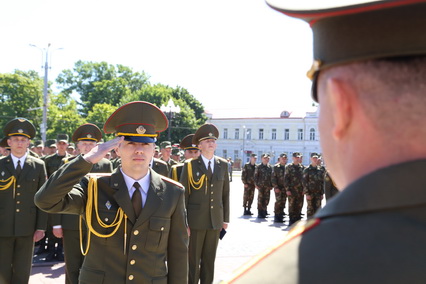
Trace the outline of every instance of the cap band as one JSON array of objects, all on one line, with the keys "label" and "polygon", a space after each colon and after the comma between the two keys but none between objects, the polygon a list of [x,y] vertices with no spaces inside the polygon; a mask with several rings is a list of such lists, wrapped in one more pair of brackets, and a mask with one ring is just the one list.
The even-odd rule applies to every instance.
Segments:
[{"label": "cap band", "polygon": [[145,137],[154,137],[154,138],[158,136],[157,134],[143,134],[131,133],[127,133],[120,132],[116,133],[116,136],[128,136]]},{"label": "cap band", "polygon": [[81,138],[78,138],[77,141],[93,141],[97,142],[98,140],[96,138],[92,138],[85,137]]},{"label": "cap band", "polygon": [[30,135],[23,133],[11,133],[7,135],[10,136],[24,136],[30,139],[31,139]]}]

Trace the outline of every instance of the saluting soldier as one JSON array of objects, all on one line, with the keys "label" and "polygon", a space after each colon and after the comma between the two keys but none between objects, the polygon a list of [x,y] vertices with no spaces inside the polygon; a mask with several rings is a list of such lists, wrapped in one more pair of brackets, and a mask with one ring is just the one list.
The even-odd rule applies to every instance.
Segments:
[{"label": "saluting soldier", "polygon": [[285,175],[285,180],[284,184],[289,203],[289,226],[301,219],[301,213],[303,205],[303,188],[302,179],[304,167],[301,163],[301,154],[298,152],[294,152],[292,156],[292,163],[286,166]]},{"label": "saluting soldier", "polygon": [[[65,283],[70,284],[78,284],[79,273],[83,263],[84,257],[80,248],[80,233],[79,216],[72,214],[61,214],[61,223],[63,234],[63,243],[65,259]],[[101,130],[96,125],[89,123],[82,125],[75,130],[71,139],[76,143],[78,150],[81,155],[85,155],[101,141],[102,137]],[[111,173],[113,169],[111,162],[107,159],[104,158],[92,166],[90,173]],[[77,155],[63,160],[63,165],[77,158]],[[82,223],[82,229],[85,229],[85,225]]]},{"label": "saluting soldier", "polygon": [[303,187],[303,192],[306,197],[307,203],[307,217],[313,216],[317,210],[321,208],[321,203],[324,196],[324,191],[323,187],[324,181],[324,173],[322,169],[318,165],[318,159],[319,155],[316,153],[311,153],[311,164],[303,170],[303,175],[302,179]]},{"label": "saluting soldier", "polygon": [[182,171],[184,164],[184,162],[190,159],[195,159],[199,157],[200,155],[200,151],[196,144],[193,144],[192,141],[194,134],[190,134],[186,136],[185,136],[180,143],[180,148],[183,149],[184,153],[184,161],[181,163],[172,166],[171,170],[169,174],[169,177],[176,181],[179,181],[181,176]]},{"label": "saluting soldier", "polygon": [[[104,126],[105,133],[116,133],[117,138],[98,145],[83,156],[79,156],[63,166],[51,176],[35,198],[37,206],[49,212],[60,213],[83,214],[88,227],[88,242],[84,247],[85,257],[79,279],[80,283],[102,283],[106,284],[127,283],[186,283],[188,271],[188,238],[184,199],[184,188],[179,184],[158,174],[149,167],[154,151],[157,134],[167,129],[168,121],[159,108],[147,102],[131,102],[119,108],[109,117]],[[117,154],[121,157],[121,167],[110,175],[85,177],[96,163],[103,159],[111,149],[116,149]]]},{"label": "saluting soldier", "polygon": [[251,154],[250,157],[250,161],[243,166],[242,172],[241,179],[244,185],[243,205],[244,209],[244,215],[252,215],[254,214],[250,211],[253,202],[254,196],[255,187],[254,174],[255,173],[257,156],[256,154]]},{"label": "saluting soldier", "polygon": [[258,190],[258,218],[264,218],[268,215],[267,208],[270,198],[270,192],[272,189],[271,176],[272,178],[272,167],[269,163],[270,155],[265,153],[261,156],[262,163],[257,166],[255,170],[254,177],[255,185]]},{"label": "saluting soldier", "polygon": [[34,243],[42,239],[45,233],[47,222],[47,214],[37,209],[34,203],[34,195],[44,183],[46,179],[46,173],[45,166],[43,161],[28,154],[28,148],[30,144],[30,140],[35,136],[36,131],[34,126],[31,122],[24,118],[17,118],[8,122],[4,127],[3,131],[11,151],[10,155],[0,160],[0,174],[1,178],[0,183],[0,206],[1,210],[0,223],[0,283],[27,284],[29,280],[33,256]]},{"label": "saluting soldier", "polygon": [[276,200],[274,210],[275,215],[274,222],[278,222],[280,223],[284,222],[284,217],[285,213],[284,212],[286,200],[286,191],[284,185],[285,181],[284,176],[285,178],[285,169],[288,159],[287,154],[283,153],[279,155],[279,162],[274,165],[271,179],[272,185],[274,189],[275,195]]},{"label": "saluting soldier", "polygon": [[229,219],[229,186],[228,161],[214,155],[217,146],[216,141],[219,136],[219,132],[216,126],[212,124],[203,124],[196,132],[192,141],[201,150],[201,154],[198,158],[187,161],[184,166],[180,181],[185,186],[185,198],[188,215],[188,220],[190,231],[189,258],[189,283],[194,284],[201,282],[201,284],[212,284],[214,277],[214,266],[220,233],[222,229],[227,230]]}]

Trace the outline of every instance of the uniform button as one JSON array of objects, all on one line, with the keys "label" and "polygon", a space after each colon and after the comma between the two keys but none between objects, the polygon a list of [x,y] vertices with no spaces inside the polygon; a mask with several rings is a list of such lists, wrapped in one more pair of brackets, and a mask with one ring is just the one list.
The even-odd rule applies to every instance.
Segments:
[{"label": "uniform button", "polygon": [[210,200],[213,202],[213,199]]},{"label": "uniform button", "polygon": [[22,194],[18,193],[17,192],[17,196],[20,196]]},{"label": "uniform button", "polygon": [[18,204],[20,204],[20,201],[15,202]]},{"label": "uniform button", "polygon": [[16,212],[20,212],[20,209],[16,209]]},{"label": "uniform button", "polygon": [[213,192],[210,193],[213,194]]},{"label": "uniform button", "polygon": [[136,250],[137,249],[137,245],[133,245],[132,248],[132,250]]},{"label": "uniform button", "polygon": [[110,220],[107,218],[104,219],[106,222]]},{"label": "uniform button", "polygon": [[135,279],[134,278],[134,276],[133,275],[129,275],[128,279],[131,280]]},{"label": "uniform button", "polygon": [[137,231],[136,229],[134,232],[134,235],[138,235],[139,233],[138,229]]},{"label": "uniform button", "polygon": [[135,260],[131,260],[130,263],[132,265],[136,264],[135,263]]},{"label": "uniform button", "polygon": [[213,206],[211,206],[211,209],[213,209]]},{"label": "uniform button", "polygon": [[164,227],[160,227],[162,228],[159,230],[164,231]]},{"label": "uniform button", "polygon": [[22,186],[18,185],[17,184],[17,188],[20,188]]},{"label": "uniform button", "polygon": [[211,184],[211,187],[213,187],[213,184]]}]

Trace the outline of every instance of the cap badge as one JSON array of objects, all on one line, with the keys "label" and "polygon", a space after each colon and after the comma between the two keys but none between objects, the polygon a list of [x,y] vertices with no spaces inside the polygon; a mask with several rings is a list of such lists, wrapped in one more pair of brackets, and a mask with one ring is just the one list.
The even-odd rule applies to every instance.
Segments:
[{"label": "cap badge", "polygon": [[212,135],[213,137],[213,133],[212,133],[207,134],[211,137]]},{"label": "cap badge", "polygon": [[196,147],[196,144],[192,144],[192,147]]},{"label": "cap badge", "polygon": [[140,126],[136,128],[136,132],[139,134],[143,134],[147,131],[146,130],[143,126]]},{"label": "cap badge", "polygon": [[19,134],[20,133],[21,133],[25,132],[21,129],[18,129]]},{"label": "cap badge", "polygon": [[91,134],[87,134],[87,138],[92,138],[92,135]]}]

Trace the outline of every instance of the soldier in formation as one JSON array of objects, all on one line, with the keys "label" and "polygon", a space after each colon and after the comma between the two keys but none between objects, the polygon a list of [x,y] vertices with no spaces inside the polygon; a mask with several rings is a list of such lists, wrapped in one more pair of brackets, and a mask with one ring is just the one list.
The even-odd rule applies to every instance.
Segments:
[{"label": "soldier in formation", "polygon": [[315,153],[311,153],[311,164],[303,170],[303,175],[302,180],[303,188],[303,192],[306,197],[307,203],[307,216],[308,218],[313,216],[317,210],[321,208],[321,204],[324,194],[324,171],[322,167],[318,165],[319,154]]},{"label": "soldier in formation", "polygon": [[255,154],[251,154],[249,162],[245,164],[242,170],[242,174],[241,179],[244,185],[243,205],[244,209],[244,215],[254,215],[251,211],[251,207],[253,202],[255,189],[255,184],[254,177],[256,166],[257,155]]},{"label": "soldier in formation", "polygon": [[258,218],[266,218],[267,214],[268,216],[267,207],[269,203],[270,197],[270,192],[272,188],[272,167],[269,163],[270,155],[266,153],[263,153],[261,159],[261,163],[256,167],[254,175],[254,179],[255,185],[258,190]]},{"label": "soldier in formation", "polygon": [[274,218],[274,222],[283,223],[284,221],[284,215],[285,215],[284,211],[287,198],[286,191],[284,186],[285,182],[285,169],[288,159],[286,154],[282,153],[279,157],[279,163],[275,164],[273,168],[271,181],[274,189],[276,200],[274,208],[274,212],[275,214]]},{"label": "soldier in formation", "polygon": [[284,186],[288,197],[289,203],[289,225],[293,224],[297,221],[301,219],[301,213],[303,205],[303,188],[302,179],[304,167],[301,163],[301,154],[298,152],[294,152],[292,158],[293,162],[286,167],[284,180],[285,180]]}]

